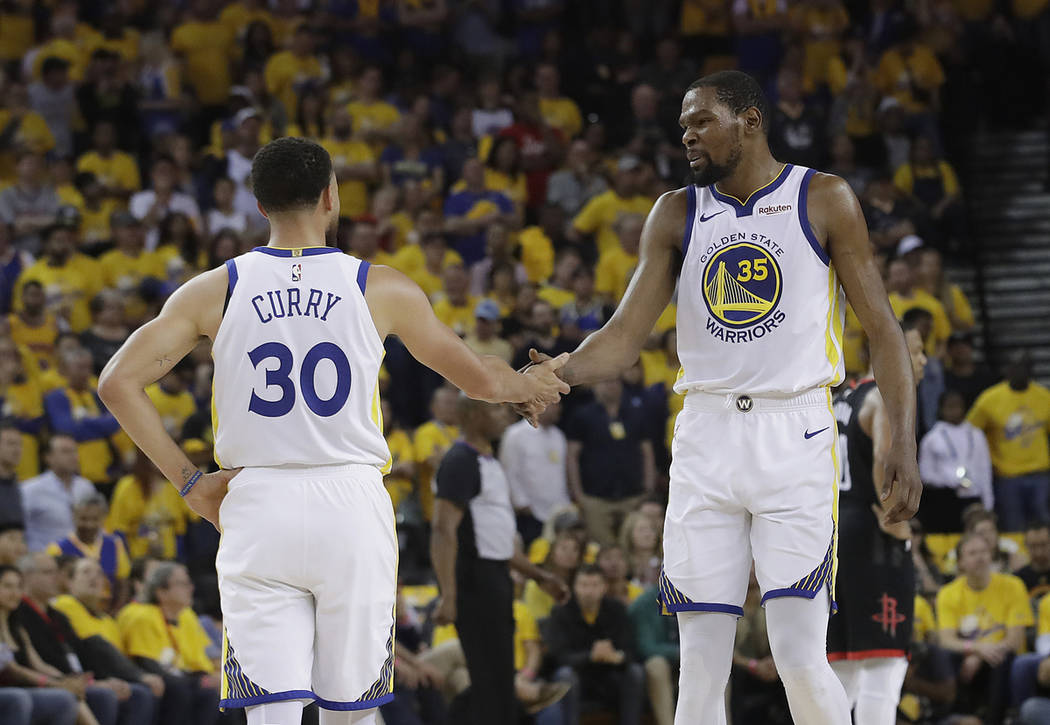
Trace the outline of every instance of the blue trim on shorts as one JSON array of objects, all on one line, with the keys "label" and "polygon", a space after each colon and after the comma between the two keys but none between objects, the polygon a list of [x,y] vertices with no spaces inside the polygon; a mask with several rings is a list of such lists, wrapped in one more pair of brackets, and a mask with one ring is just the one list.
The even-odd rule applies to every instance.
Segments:
[{"label": "blue trim on shorts", "polygon": [[699,612],[722,613],[734,615],[741,618],[744,614],[743,608],[739,606],[719,603],[691,602],[677,604],[663,604],[669,613],[690,612]]},{"label": "blue trim on shorts", "polygon": [[356,711],[376,708],[388,703],[394,699],[394,693],[389,693],[370,700],[345,702],[326,700],[317,696],[312,690],[290,690],[251,697],[222,699],[219,703],[220,709],[235,708],[240,708],[273,702],[302,699],[314,701],[318,706],[328,710],[339,711]]},{"label": "blue trim on shorts", "polygon": [[355,711],[376,708],[388,703],[394,699],[394,694],[390,692],[379,697],[368,700],[345,702],[327,700],[315,696],[315,701],[318,706],[327,710],[340,711]]},{"label": "blue trim on shorts", "polygon": [[291,690],[249,697],[235,698],[229,698],[220,700],[219,705],[220,709],[233,708],[239,708],[256,705],[279,701],[303,699],[310,700],[317,699],[312,690]]},{"label": "blue trim on shorts", "polygon": [[760,604],[764,605],[768,599],[786,597],[800,597],[808,599],[814,599],[819,590],[808,590],[795,587],[788,587],[779,589],[772,590],[763,595]]}]

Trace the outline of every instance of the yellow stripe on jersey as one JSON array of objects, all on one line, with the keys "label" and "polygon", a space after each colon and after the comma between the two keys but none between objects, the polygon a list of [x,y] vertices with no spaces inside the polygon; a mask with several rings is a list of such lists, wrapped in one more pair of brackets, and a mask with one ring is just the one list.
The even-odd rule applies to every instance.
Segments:
[{"label": "yellow stripe on jersey", "polygon": [[[371,411],[371,419],[382,437],[384,429],[380,392],[380,377],[382,373],[382,362],[385,357],[385,349],[380,360],[380,366],[376,379],[372,398]],[[381,468],[381,472],[384,476],[388,474],[392,468],[392,454],[389,454],[387,459]]]},{"label": "yellow stripe on jersey", "polygon": [[843,342],[843,325],[841,312],[838,279],[833,267],[829,264],[828,271],[828,314],[826,326],[826,353],[834,381],[831,385],[836,385],[842,381],[835,373],[841,359],[841,353]]},{"label": "yellow stripe on jersey", "polygon": [[719,194],[733,199],[740,203],[742,206],[746,206],[747,202],[758,193],[774,183],[783,175],[788,166],[787,164],[784,164],[778,174],[766,184],[754,190],[746,199],[742,201],[737,197],[719,190],[715,187]]}]

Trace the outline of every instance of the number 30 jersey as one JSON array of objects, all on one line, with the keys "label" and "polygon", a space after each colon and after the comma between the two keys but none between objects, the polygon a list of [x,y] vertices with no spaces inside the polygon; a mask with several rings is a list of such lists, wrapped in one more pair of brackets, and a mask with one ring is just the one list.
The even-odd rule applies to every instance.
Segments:
[{"label": "number 30 jersey", "polygon": [[294,465],[366,464],[386,468],[390,458],[384,437],[377,378],[385,351],[364,297],[369,264],[329,246],[288,249],[260,247],[226,262],[229,278],[226,308],[213,345],[214,372],[212,412],[216,459],[223,468]]},{"label": "number 30 jersey", "polygon": [[817,387],[836,385],[843,379],[842,337],[845,298],[828,256],[810,228],[806,203],[813,170],[787,164],[776,178],[743,201],[721,193],[713,186],[687,188],[689,205],[683,244],[684,260],[679,284],[677,314],[678,350],[683,370],[674,390],[680,393],[697,390],[720,394],[789,395]]}]

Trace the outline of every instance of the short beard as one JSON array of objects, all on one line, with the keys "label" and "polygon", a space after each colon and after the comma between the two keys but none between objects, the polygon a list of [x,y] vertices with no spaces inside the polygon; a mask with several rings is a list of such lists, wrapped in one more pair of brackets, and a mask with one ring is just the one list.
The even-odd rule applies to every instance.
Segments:
[{"label": "short beard", "polygon": [[739,164],[742,153],[742,148],[738,139],[729,155],[725,164],[716,164],[708,158],[708,164],[700,171],[690,169],[694,185],[704,187],[712,185],[724,179],[734,172]]}]

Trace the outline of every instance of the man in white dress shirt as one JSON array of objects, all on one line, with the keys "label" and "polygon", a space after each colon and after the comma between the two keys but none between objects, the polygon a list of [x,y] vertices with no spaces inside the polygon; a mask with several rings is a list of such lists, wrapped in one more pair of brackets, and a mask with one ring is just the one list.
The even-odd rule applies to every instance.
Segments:
[{"label": "man in white dress shirt", "polygon": [[979,499],[987,510],[994,510],[994,497],[992,485],[992,466],[987,440],[983,432],[965,420],[966,409],[964,397],[959,391],[949,390],[941,396],[938,421],[921,440],[918,460],[921,478],[926,488],[918,516],[929,533],[960,531],[962,526],[962,510]]},{"label": "man in white dress shirt", "polygon": [[96,489],[87,479],[80,476],[77,442],[70,436],[56,433],[50,437],[46,458],[48,470],[22,484],[22,499],[25,516],[25,528],[26,542],[30,552],[43,551],[50,543],[58,541],[73,532],[73,506],[81,499],[96,493]]},{"label": "man in white dress shirt", "polygon": [[564,434],[556,425],[560,415],[560,403],[547,408],[538,418],[538,426],[534,428],[524,419],[506,428],[500,447],[500,459],[510,486],[512,502],[518,514],[518,528],[527,544],[540,535],[544,523],[557,511],[570,503],[566,471],[567,440]]}]

